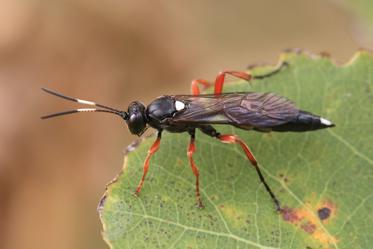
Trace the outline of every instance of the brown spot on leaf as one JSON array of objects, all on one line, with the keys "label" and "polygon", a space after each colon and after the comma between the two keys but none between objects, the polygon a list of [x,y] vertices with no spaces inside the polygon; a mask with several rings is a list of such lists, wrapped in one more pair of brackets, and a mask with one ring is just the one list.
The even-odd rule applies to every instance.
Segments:
[{"label": "brown spot on leaf", "polygon": [[291,223],[295,223],[299,221],[299,218],[296,212],[296,209],[293,209],[285,206],[285,207],[281,209],[281,213],[284,220],[289,222]]},{"label": "brown spot on leaf", "polygon": [[98,211],[101,212],[103,208],[107,197],[105,193],[101,198],[99,202],[99,204],[97,208]]},{"label": "brown spot on leaf", "polygon": [[335,203],[330,200],[325,200],[323,201],[317,205],[317,211],[318,217],[323,223],[327,223],[332,217],[336,215],[336,213],[337,207]]},{"label": "brown spot on leaf", "polygon": [[289,179],[285,174],[281,173],[280,172],[279,177],[286,183],[290,182],[289,181]]},{"label": "brown spot on leaf", "polygon": [[320,220],[318,219],[318,215],[311,210],[316,210],[310,204],[306,204],[306,206],[302,208],[295,208],[285,207],[281,210],[281,214],[284,221],[290,223],[299,228],[316,240],[323,244],[325,248],[329,248],[330,244],[334,244],[338,241],[334,236],[330,235],[320,224]]},{"label": "brown spot on leaf", "polygon": [[322,220],[328,219],[331,213],[331,210],[329,208],[325,207],[324,208],[318,209],[318,215],[321,221]]},{"label": "brown spot on leaf", "polygon": [[303,230],[307,233],[312,234],[314,233],[316,229],[316,225],[312,223],[307,221],[306,223],[301,224],[301,226],[300,226],[302,230]]}]

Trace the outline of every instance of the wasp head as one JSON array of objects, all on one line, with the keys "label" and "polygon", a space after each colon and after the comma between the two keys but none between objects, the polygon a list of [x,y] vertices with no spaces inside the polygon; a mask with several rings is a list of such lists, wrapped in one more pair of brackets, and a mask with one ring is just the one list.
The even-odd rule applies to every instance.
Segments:
[{"label": "wasp head", "polygon": [[125,119],[129,129],[131,133],[136,135],[141,136],[146,129],[146,123],[147,125],[145,110],[145,106],[141,103],[137,101],[134,101],[129,105],[128,110],[128,115]]}]

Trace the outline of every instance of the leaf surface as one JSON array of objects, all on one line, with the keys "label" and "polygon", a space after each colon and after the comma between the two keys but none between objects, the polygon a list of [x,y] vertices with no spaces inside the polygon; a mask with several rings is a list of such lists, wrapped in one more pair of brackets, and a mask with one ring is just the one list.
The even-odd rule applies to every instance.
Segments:
[{"label": "leaf surface", "polygon": [[[373,56],[366,52],[358,52],[349,63],[343,66],[336,66],[330,59],[301,53],[290,52],[282,55],[281,59],[290,65],[271,77],[251,82],[237,81],[225,85],[224,92],[241,91],[273,92],[295,101],[300,108],[331,120],[336,124],[335,128],[303,133],[262,133],[242,130],[226,126],[215,126],[221,133],[237,133],[252,149],[269,184],[285,209],[281,214],[275,212],[273,203],[239,146],[222,143],[199,132],[196,135],[196,152],[194,156],[195,163],[199,167],[201,192],[205,208],[200,210],[195,207],[195,179],[188,162],[186,154],[189,138],[187,134],[172,134],[164,132],[159,150],[150,161],[150,168],[140,197],[134,197],[133,193],[142,175],[143,162],[155,137],[145,138],[136,149],[125,156],[123,170],[116,180],[109,185],[99,207],[104,239],[113,248],[313,248],[370,248],[373,242]],[[271,66],[253,68],[252,72],[257,75],[273,70]]]}]

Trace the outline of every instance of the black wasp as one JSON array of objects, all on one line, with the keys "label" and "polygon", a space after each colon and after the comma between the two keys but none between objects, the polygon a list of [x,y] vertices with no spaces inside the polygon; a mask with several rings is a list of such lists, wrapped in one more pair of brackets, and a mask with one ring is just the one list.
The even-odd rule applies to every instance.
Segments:
[{"label": "black wasp", "polygon": [[220,124],[232,125],[238,128],[263,132],[275,131],[280,132],[290,131],[295,132],[301,132],[333,127],[333,123],[309,112],[298,109],[292,101],[272,93],[243,92],[227,93],[222,93],[225,76],[230,75],[248,81],[252,79],[260,79],[274,74],[287,64],[283,63],[279,68],[267,74],[259,76],[252,76],[249,72],[225,71],[219,73],[214,83],[215,89],[214,94],[200,94],[199,85],[208,87],[214,84],[204,80],[198,79],[191,82],[192,95],[182,95],[160,96],[146,107],[138,101],[131,102],[127,111],[122,111],[90,101],[69,97],[47,89],[42,88],[45,92],[72,101],[97,107],[98,108],[84,108],[51,114],[41,117],[45,119],[68,114],[83,112],[103,112],[115,114],[124,119],[131,133],[140,136],[150,126],[158,131],[157,138],[149,150],[144,164],[142,177],[135,192],[138,196],[142,188],[149,166],[150,157],[158,150],[163,130],[175,133],[187,132],[191,135],[187,154],[193,173],[196,178],[196,197],[198,207],[203,207],[199,189],[199,171],[193,160],[193,154],[195,150],[195,130],[198,129],[204,133],[225,143],[234,143],[239,144],[254,167],[260,179],[276,205],[276,209],[280,210],[280,203],[266,182],[258,166],[257,161],[247,145],[237,135],[220,133],[211,125]]}]

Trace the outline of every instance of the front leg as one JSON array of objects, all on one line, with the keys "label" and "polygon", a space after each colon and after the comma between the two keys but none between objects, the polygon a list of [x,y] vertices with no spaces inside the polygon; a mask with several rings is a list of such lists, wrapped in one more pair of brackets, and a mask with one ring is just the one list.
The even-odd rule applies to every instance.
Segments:
[{"label": "front leg", "polygon": [[157,138],[151,147],[148,152],[148,154],[145,160],[143,168],[143,175],[141,179],[135,192],[135,195],[139,195],[141,191],[146,175],[149,168],[149,162],[152,155],[158,150],[160,145],[161,136],[162,130],[158,131]]}]

